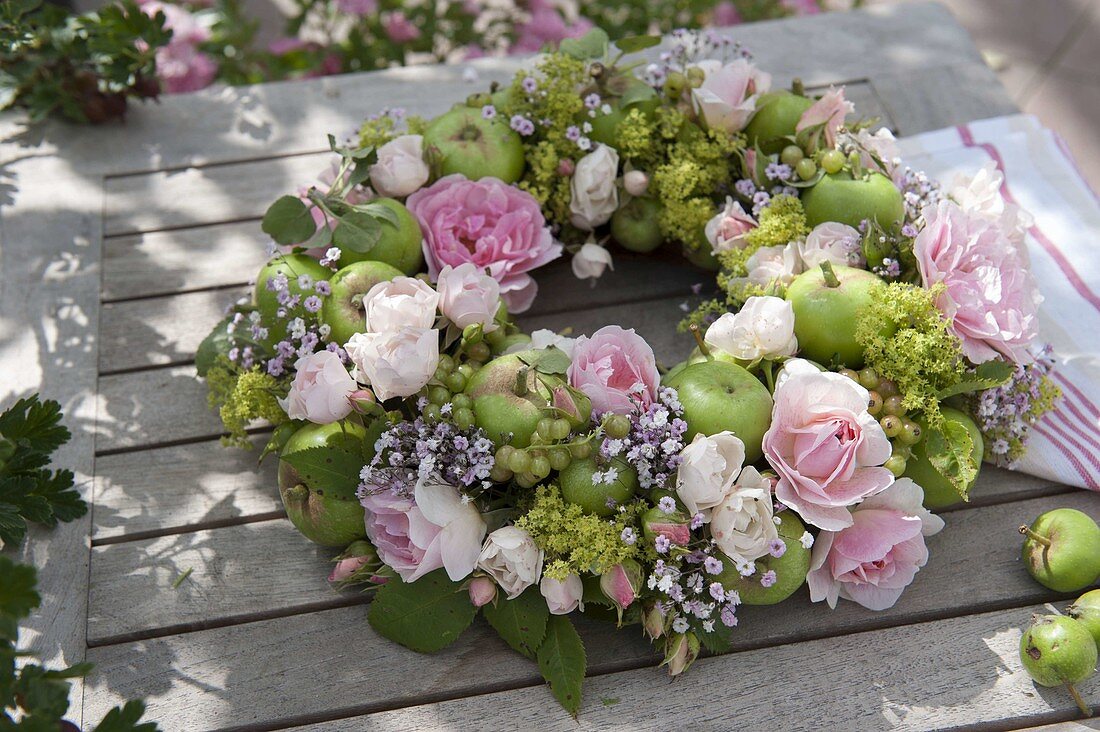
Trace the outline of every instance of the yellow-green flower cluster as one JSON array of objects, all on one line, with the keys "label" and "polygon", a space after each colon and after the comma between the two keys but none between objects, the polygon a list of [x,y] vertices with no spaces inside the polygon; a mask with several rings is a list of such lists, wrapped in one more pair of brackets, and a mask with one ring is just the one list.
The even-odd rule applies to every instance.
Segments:
[{"label": "yellow-green flower cluster", "polygon": [[761,247],[781,246],[806,236],[810,231],[801,201],[797,197],[783,194],[771,198],[769,205],[761,211],[757,227],[746,234],[745,239],[747,245],[744,251],[753,252]]},{"label": "yellow-green flower cluster", "polygon": [[641,501],[626,505],[627,510],[605,519],[585,512],[578,505],[565,502],[557,485],[550,484],[537,487],[532,508],[515,522],[517,526],[529,532],[537,545],[545,552],[544,575],[563,581],[568,575],[589,572],[599,574],[626,559],[636,557],[638,553],[637,545],[625,543],[622,538],[623,530],[629,526],[637,532],[637,515],[645,508]]},{"label": "yellow-green flower cluster", "polygon": [[930,290],[906,283],[891,283],[886,285],[875,305],[861,313],[855,335],[865,352],[867,365],[873,367],[879,375],[896,382],[907,411],[922,411],[931,422],[936,423],[940,416],[938,392],[961,381],[964,374],[964,364],[959,340],[948,328],[948,324],[934,304],[944,287],[941,283]]},{"label": "yellow-green flower cluster", "polygon": [[221,356],[205,377],[208,385],[208,404],[213,409],[218,409],[219,415],[227,433],[222,439],[224,445],[250,448],[247,429],[254,421],[264,420],[275,426],[287,420],[287,415],[277,402],[277,395],[280,391],[278,380],[257,368],[242,372],[225,357]]}]

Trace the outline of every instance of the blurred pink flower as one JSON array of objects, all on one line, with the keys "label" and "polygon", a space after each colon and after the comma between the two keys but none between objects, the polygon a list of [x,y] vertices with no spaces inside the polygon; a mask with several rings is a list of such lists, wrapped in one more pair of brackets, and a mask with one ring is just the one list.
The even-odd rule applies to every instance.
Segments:
[{"label": "blurred pink flower", "polygon": [[378,4],[377,0],[336,0],[336,6],[339,11],[353,15],[362,16],[374,15],[378,10]]},{"label": "blurred pink flower", "polygon": [[410,42],[418,39],[421,35],[420,29],[410,22],[404,12],[397,11],[389,14],[383,24],[383,28],[387,36],[396,43]]},{"label": "blurred pink flower", "polygon": [[516,29],[517,39],[511,50],[512,53],[532,53],[540,51],[546,45],[555,45],[567,38],[580,38],[594,26],[591,21],[580,16],[570,21],[554,4],[545,0],[531,0],[528,4],[528,9],[532,16],[526,23],[519,24]]},{"label": "blurred pink flower", "polygon": [[738,10],[731,0],[723,0],[714,7],[712,20],[715,26],[727,26],[740,24],[743,21]]},{"label": "blurred pink flower", "polygon": [[199,22],[193,14],[181,6],[153,1],[142,4],[142,11],[153,17],[159,10],[165,14],[165,27],[173,32],[168,44],[157,49],[155,55],[158,77],[165,93],[181,93],[197,91],[210,85],[215,78],[218,68],[217,63],[208,55],[198,50],[198,45],[212,38],[210,29]]}]

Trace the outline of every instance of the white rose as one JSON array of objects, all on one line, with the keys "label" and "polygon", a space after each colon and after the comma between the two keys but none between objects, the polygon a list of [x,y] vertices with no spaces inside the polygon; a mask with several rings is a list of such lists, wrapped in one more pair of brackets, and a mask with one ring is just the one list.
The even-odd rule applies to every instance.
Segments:
[{"label": "white rose", "polygon": [[680,452],[681,462],[677,472],[676,492],[692,516],[700,512],[706,521],[710,520],[713,509],[722,503],[733,487],[734,482],[742,467],[745,457],[745,448],[742,440],[728,430],[712,435],[697,434],[693,441]]},{"label": "white rose", "polygon": [[1026,231],[1035,223],[1029,213],[1014,204],[1007,203],[1001,193],[1004,177],[993,161],[988,161],[973,177],[960,174],[953,181],[954,186],[950,191],[950,198],[968,213],[987,220],[999,226],[1017,246],[1023,242]]},{"label": "white rose", "polygon": [[861,236],[855,228],[839,222],[825,222],[815,227],[804,240],[797,243],[798,252],[805,269],[812,269],[827,261],[834,265],[862,267],[864,262],[861,250]]},{"label": "white rose", "polygon": [[544,575],[540,583],[540,592],[546,600],[550,613],[557,615],[565,615],[580,607],[583,593],[583,587],[580,577],[574,574],[567,577],[563,582]]},{"label": "white rose", "polygon": [[624,190],[632,196],[641,196],[647,191],[649,183],[649,178],[643,171],[637,170],[632,170],[624,174],[623,181]]},{"label": "white rose", "polygon": [[536,546],[530,534],[523,529],[513,526],[505,526],[489,534],[479,556],[477,566],[491,576],[506,593],[508,599],[513,599],[538,581],[542,571],[544,556],[544,552]]},{"label": "white rose", "polygon": [[796,247],[792,242],[782,246],[762,247],[747,259],[746,266],[748,273],[747,279],[750,283],[762,286],[768,286],[775,282],[786,285],[804,270]]},{"label": "white rose", "polygon": [[757,222],[747,213],[743,209],[740,203],[734,201],[731,197],[727,197],[725,208],[705,224],[704,235],[711,245],[713,253],[744,248],[745,244],[745,235],[757,227]]},{"label": "white rose", "polygon": [[466,262],[456,267],[447,265],[440,271],[436,285],[439,295],[439,308],[444,315],[460,328],[475,324],[481,324],[485,333],[491,332],[499,328],[494,319],[500,304],[500,285],[495,279],[481,271],[472,262]]},{"label": "white rose", "polygon": [[751,466],[742,471],[733,488],[723,503],[714,509],[710,525],[711,534],[720,550],[737,563],[751,563],[769,552],[771,542],[778,538],[777,528],[773,520],[773,506],[770,481]]},{"label": "white rose", "polygon": [[416,191],[426,184],[430,176],[429,168],[423,157],[423,138],[419,135],[402,135],[386,143],[377,149],[377,162],[371,166],[369,173],[371,184],[375,191],[384,196],[399,198],[407,196]]},{"label": "white rose", "polygon": [[607,222],[618,207],[618,190],[616,184],[619,161],[619,155],[615,149],[601,143],[591,152],[579,160],[576,164],[571,183],[571,199],[570,206],[572,224],[583,230],[590,231]]},{"label": "white rose", "polygon": [[415,394],[433,377],[439,361],[439,331],[427,328],[404,327],[399,330],[382,333],[365,333],[355,334],[344,348],[355,365],[355,378],[372,386],[378,399],[384,401],[394,396],[406,397]]},{"label": "white rose", "polygon": [[305,419],[318,424],[325,424],[337,421],[347,416],[352,408],[349,397],[358,387],[337,355],[330,351],[325,350],[299,358],[295,364],[296,371],[287,399],[278,399],[278,403],[291,419]]},{"label": "white rose", "polygon": [[[475,504],[465,501],[457,489],[435,475],[418,481],[414,490],[415,506],[424,520],[435,526],[415,526],[411,531],[421,530],[431,543],[424,549],[426,554],[439,557],[450,579],[457,582],[470,574],[475,568],[487,527]],[[412,582],[421,575],[422,571],[419,567],[407,581]],[[431,562],[422,562],[420,566],[425,570],[431,566]]]},{"label": "white rose", "polygon": [[439,293],[420,279],[402,276],[376,284],[367,292],[363,299],[366,322],[366,332],[371,333],[393,332],[405,327],[421,329],[433,327],[436,317],[436,311],[439,301]]},{"label": "white rose", "polygon": [[596,278],[601,277],[607,267],[614,269],[610,252],[604,247],[588,241],[574,254],[571,264],[574,275],[579,279]]},{"label": "white rose", "polygon": [[705,342],[709,347],[722,351],[742,360],[773,359],[792,356],[797,352],[798,346],[794,331],[795,319],[791,303],[783,299],[770,296],[754,296],[747,299],[739,312],[724,314],[709,327],[705,335]]},{"label": "white rose", "polygon": [[555,347],[562,350],[571,360],[576,340],[577,339],[558,334],[554,331],[547,329],[538,329],[531,333],[531,340],[529,344],[523,344],[521,350],[543,350],[551,347]]}]

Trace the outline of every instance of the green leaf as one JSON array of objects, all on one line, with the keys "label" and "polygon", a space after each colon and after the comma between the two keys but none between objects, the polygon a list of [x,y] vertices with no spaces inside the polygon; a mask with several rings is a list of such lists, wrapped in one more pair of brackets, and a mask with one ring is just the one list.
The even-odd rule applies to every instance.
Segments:
[{"label": "green leaf", "polygon": [[396,212],[388,206],[377,202],[367,202],[369,203],[356,205],[354,209],[390,224],[395,227],[399,227],[401,223]]},{"label": "green leaf", "polygon": [[41,599],[36,590],[36,570],[31,566],[19,564],[7,557],[0,555],[0,586],[3,590],[0,594],[0,616],[9,617],[17,620],[29,616],[33,610],[39,606]]},{"label": "green leaf", "polygon": [[61,424],[61,408],[59,403],[53,400],[40,401],[36,394],[24,399],[21,399],[0,415],[0,434],[36,452],[51,453],[71,438],[69,430]]},{"label": "green leaf", "polygon": [[309,208],[302,200],[295,196],[285,195],[276,200],[268,209],[263,218],[261,228],[278,243],[284,245],[292,245],[307,241],[315,232],[317,227]]},{"label": "green leaf", "polygon": [[342,437],[331,437],[326,445],[313,447],[282,455],[282,459],[297,471],[301,481],[313,489],[346,500],[351,500],[355,497],[360,472],[367,461],[360,441],[349,434]]},{"label": "green leaf", "polygon": [[227,328],[235,316],[229,315],[221,320],[203,340],[196,351],[195,362],[196,370],[199,377],[205,377],[210,368],[214,365],[219,355],[226,355],[232,347],[232,342]]},{"label": "green leaf", "polygon": [[368,617],[369,624],[381,635],[415,651],[426,653],[438,651],[454,642],[473,621],[477,610],[470,601],[468,593],[460,584],[450,581],[445,570],[439,569],[424,576],[412,583],[406,583],[395,577],[379,588],[371,605]]},{"label": "green leaf", "polygon": [[620,106],[625,109],[635,104],[638,104],[652,100],[656,95],[654,89],[648,85],[643,83],[631,84],[622,94],[619,99]]},{"label": "green leaf", "polygon": [[997,387],[1007,382],[1011,377],[1015,369],[1014,365],[1006,361],[992,360],[981,364],[970,374],[957,384],[942,390],[936,395],[940,401],[952,396]]},{"label": "green leaf", "polygon": [[719,622],[716,623],[712,632],[698,632],[697,636],[702,646],[706,648],[710,653],[719,654],[726,653],[730,651],[733,639],[733,629],[726,626]]},{"label": "green leaf", "polygon": [[631,36],[620,39],[615,42],[616,47],[621,51],[626,54],[639,52],[657,45],[661,42],[661,37],[656,35],[641,35],[637,36]]},{"label": "green leaf", "polygon": [[608,34],[600,28],[593,28],[580,38],[562,40],[559,46],[561,52],[580,60],[586,60],[602,58],[606,54],[610,41]]},{"label": "green leaf", "polygon": [[582,641],[567,616],[561,615],[552,615],[548,621],[546,635],[537,653],[537,658],[540,671],[550,685],[552,693],[562,706],[575,718],[580,710],[583,682],[586,669],[586,657]]},{"label": "green leaf", "polygon": [[979,467],[973,456],[974,444],[969,432],[964,424],[946,419],[940,428],[930,426],[925,433],[925,452],[930,463],[944,478],[948,480],[962,499],[967,500],[969,489],[977,476]]},{"label": "green leaf", "polygon": [[557,347],[550,347],[532,352],[522,354],[519,359],[540,373],[550,375],[565,374],[571,364],[570,357]]},{"label": "green leaf", "polygon": [[363,254],[369,252],[375,245],[381,237],[382,232],[381,225],[374,216],[354,209],[341,217],[332,235],[334,244],[339,248]]},{"label": "green leaf", "polygon": [[145,712],[145,706],[143,702],[136,700],[130,700],[122,707],[116,707],[110,710],[101,722],[94,728],[94,732],[155,732],[159,729],[156,723],[152,722],[138,723]]},{"label": "green leaf", "polygon": [[483,607],[483,613],[487,621],[512,648],[526,657],[534,659],[545,636],[549,611],[546,603],[537,588],[531,587],[512,600],[502,599]]}]

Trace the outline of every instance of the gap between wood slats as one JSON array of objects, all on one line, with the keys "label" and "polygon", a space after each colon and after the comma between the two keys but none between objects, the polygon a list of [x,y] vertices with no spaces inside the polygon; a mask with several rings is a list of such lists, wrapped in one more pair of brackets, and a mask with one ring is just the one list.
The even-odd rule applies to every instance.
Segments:
[{"label": "gap between wood slats", "polygon": [[250,282],[242,280],[238,282],[225,283],[179,289],[168,292],[146,294],[115,297],[101,297],[101,304],[114,304],[169,297],[186,294],[221,291],[247,287]]},{"label": "gap between wood slats", "polygon": [[[133,445],[114,448],[106,448],[96,451],[95,456],[97,457],[139,452],[154,449],[187,445],[217,440],[228,435],[225,433],[215,433],[171,440],[161,441],[138,445]],[[246,429],[247,434],[254,435],[269,433],[273,430],[268,425]]]},{"label": "gap between wood slats", "polygon": [[168,173],[181,172],[193,169],[206,169],[245,164],[310,156],[330,152],[327,147],[288,153],[282,153],[270,156],[227,159],[190,165],[180,165],[149,169],[142,169],[111,173],[104,176],[104,180],[112,180],[135,177],[160,173]]}]

